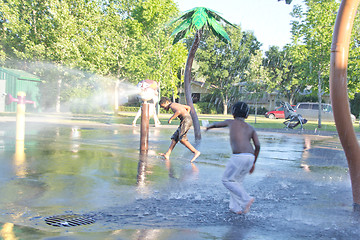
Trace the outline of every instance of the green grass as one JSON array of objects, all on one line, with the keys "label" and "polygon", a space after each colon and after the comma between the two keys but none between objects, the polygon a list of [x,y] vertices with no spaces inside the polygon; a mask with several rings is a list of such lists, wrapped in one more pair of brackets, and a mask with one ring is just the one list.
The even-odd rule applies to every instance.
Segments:
[{"label": "green grass", "polygon": [[[282,119],[269,119],[262,116],[257,116],[255,124],[255,115],[250,115],[246,121],[253,126],[258,129],[282,129],[286,126],[282,123],[286,120]],[[304,125],[304,129],[312,131],[318,130],[325,131],[336,132],[336,127],[334,122],[322,121],[322,126],[319,130],[317,121],[309,121]],[[198,114],[199,120],[201,125],[202,120],[206,120],[210,123],[222,121],[234,118],[230,115],[220,115],[202,114]],[[134,113],[124,113],[126,114],[120,115],[121,119],[121,123],[126,124],[131,124],[133,119],[135,115]],[[167,121],[172,114],[160,114],[159,117],[160,120],[163,125],[168,125]],[[360,133],[359,121],[355,121],[354,128],[356,132]],[[174,120],[170,125],[178,125],[180,121]],[[150,124],[154,124],[152,117],[150,120]],[[140,124],[140,120],[139,118],[137,124]]]},{"label": "green grass", "polygon": [[[117,117],[113,117],[112,113],[104,114],[89,114],[85,115],[79,114],[79,116],[85,116],[89,120],[97,122],[102,122],[110,120],[111,123],[117,123],[131,125],[134,118],[137,112],[121,112]],[[246,121],[253,126],[258,129],[282,129],[286,126],[283,123],[285,119],[270,119],[266,118],[262,115],[258,115],[255,123],[255,116],[251,114]],[[318,125],[317,121],[309,121],[304,125],[304,129],[312,131],[319,130],[323,131],[336,132],[336,128],[334,122],[323,121],[321,129],[318,129]],[[202,120],[206,120],[210,123],[222,121],[234,118],[230,115],[212,114],[198,114],[199,119],[202,126]],[[162,125],[168,125],[168,120],[172,114],[167,114],[161,113],[159,116]],[[355,132],[360,133],[359,120],[354,125]],[[15,116],[17,113],[0,113],[0,117],[3,116]],[[27,116],[37,116],[43,114],[33,113],[27,113]],[[174,120],[170,125],[179,125],[179,120]],[[150,124],[154,124],[153,118],[150,118]],[[141,119],[139,118],[136,125],[140,124]],[[73,121],[77,115],[72,115]],[[297,130],[300,127],[296,127]]]}]

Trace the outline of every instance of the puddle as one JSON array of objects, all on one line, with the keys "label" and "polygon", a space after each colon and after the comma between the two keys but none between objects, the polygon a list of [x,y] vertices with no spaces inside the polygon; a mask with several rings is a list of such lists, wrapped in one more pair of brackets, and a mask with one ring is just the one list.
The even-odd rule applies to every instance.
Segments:
[{"label": "puddle", "polygon": [[[302,239],[306,238],[331,239],[353,239],[359,237],[358,219],[353,215],[350,181],[345,157],[337,137],[329,137],[263,132],[259,132],[261,151],[254,173],[245,179],[245,185],[249,193],[256,198],[250,213],[244,216],[234,215],[228,211],[229,194],[220,181],[231,152],[227,130],[223,129],[204,133],[201,144],[196,147],[203,153],[194,164],[189,164],[193,154],[179,143],[172,153],[170,163],[159,158],[157,153],[167,151],[174,128],[150,128],[148,156],[139,156],[139,128],[119,126],[98,127],[64,126],[32,123],[28,125],[24,152],[15,154],[14,132],[11,124],[0,133],[0,206],[1,237],[12,236],[30,239],[62,239],[70,236],[74,239],[175,239],[260,239]],[[46,224],[45,219],[51,215],[80,214],[93,218],[96,222],[90,225],[60,229]],[[194,139],[191,131],[189,140]]]}]

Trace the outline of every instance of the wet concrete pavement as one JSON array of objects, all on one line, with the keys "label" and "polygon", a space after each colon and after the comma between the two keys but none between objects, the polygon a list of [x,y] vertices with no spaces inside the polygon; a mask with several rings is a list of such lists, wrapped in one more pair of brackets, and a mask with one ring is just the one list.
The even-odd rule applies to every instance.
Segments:
[{"label": "wet concrete pavement", "polygon": [[[139,157],[139,129],[121,125],[93,126],[45,124],[31,123],[26,139],[25,159],[21,163],[14,158],[14,142],[12,124],[2,123],[5,127],[1,135],[0,162],[2,166],[0,173],[0,219],[3,237],[5,226],[14,225],[9,232],[22,239],[357,239],[360,233],[358,217],[353,213],[350,181],[345,157],[337,136],[327,136],[259,131],[262,148],[254,173],[246,178],[245,185],[249,193],[257,199],[247,215],[235,215],[228,211],[229,193],[222,185],[221,178],[226,162],[230,155],[227,128],[204,133],[201,143],[195,146],[203,153],[193,165],[189,161],[193,155],[183,146],[178,145],[172,154],[170,163],[163,160],[156,154],[166,150],[170,142],[169,138],[174,131],[174,127],[150,128],[149,155]],[[96,220],[95,224],[69,228],[58,228],[45,224],[44,219],[49,216],[69,213],[83,214]]]}]

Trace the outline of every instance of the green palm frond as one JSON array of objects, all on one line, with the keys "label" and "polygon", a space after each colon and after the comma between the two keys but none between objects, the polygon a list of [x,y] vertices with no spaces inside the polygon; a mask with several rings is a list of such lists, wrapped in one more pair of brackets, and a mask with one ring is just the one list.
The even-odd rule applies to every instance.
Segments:
[{"label": "green palm frond", "polygon": [[237,28],[237,26],[229,22],[225,19],[221,17],[218,13],[210,9],[202,7],[198,7],[187,11],[181,16],[170,23],[170,25],[180,20],[184,20],[176,28],[170,36],[175,36],[173,43],[174,44],[181,40],[183,38],[188,36],[188,34],[194,30],[198,31],[202,29],[207,25],[211,30],[218,38],[226,43],[230,42],[230,38],[223,27],[219,22],[223,22]]},{"label": "green palm frond", "polygon": [[180,41],[182,39],[187,37],[191,31],[191,29],[185,29],[183,30],[176,35],[173,41],[173,45]]},{"label": "green palm frond", "polygon": [[194,9],[190,10],[187,11],[183,13],[183,15],[170,22],[169,25],[171,25],[180,20],[181,19],[185,20],[186,19],[191,19],[191,18],[195,11]]},{"label": "green palm frond", "polygon": [[212,31],[218,38],[226,43],[227,43],[231,41],[228,35],[223,27],[217,22],[215,18],[209,18],[208,21],[208,25],[209,27]]},{"label": "green palm frond", "polygon": [[207,14],[205,10],[205,8],[198,8],[195,12],[192,17],[192,23],[195,27],[198,31],[199,30],[204,27],[204,26],[207,22]]},{"label": "green palm frond", "polygon": [[191,24],[191,19],[186,19],[172,32],[171,36],[175,35],[184,30],[185,29],[189,28]]},{"label": "green palm frond", "polygon": [[217,13],[214,11],[212,11],[208,9],[208,12],[207,10],[208,15],[216,19],[216,20],[220,22],[221,21],[225,22],[227,24],[231,25],[233,27],[238,28],[237,26],[231,23],[222,17]]}]

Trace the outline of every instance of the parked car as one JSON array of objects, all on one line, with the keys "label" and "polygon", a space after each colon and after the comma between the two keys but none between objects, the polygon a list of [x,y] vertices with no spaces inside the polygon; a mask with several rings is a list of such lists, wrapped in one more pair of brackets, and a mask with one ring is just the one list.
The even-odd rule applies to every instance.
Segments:
[{"label": "parked car", "polygon": [[[285,118],[284,109],[284,107],[282,106],[275,108],[275,110],[266,112],[265,115],[266,118],[274,119],[281,118]],[[295,107],[295,105],[292,105],[292,107]]]},{"label": "parked car", "polygon": [[[296,112],[302,115],[303,118],[310,120],[318,120],[319,105],[318,103],[306,102],[301,102],[296,105]],[[322,103],[321,106],[322,107],[321,116],[322,120],[329,121],[334,121],[332,106],[329,104]],[[354,124],[356,119],[356,118],[352,113],[351,115],[351,119]]]}]

